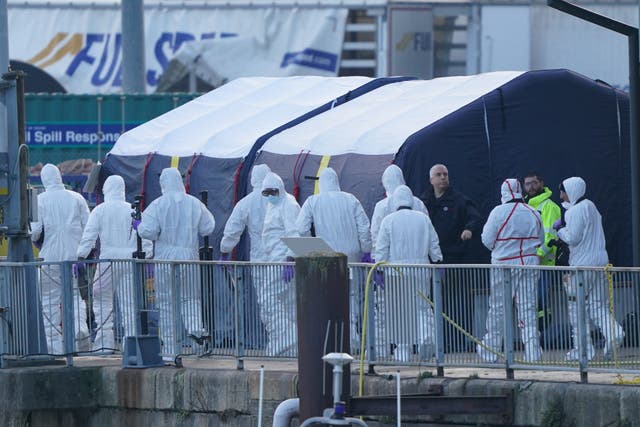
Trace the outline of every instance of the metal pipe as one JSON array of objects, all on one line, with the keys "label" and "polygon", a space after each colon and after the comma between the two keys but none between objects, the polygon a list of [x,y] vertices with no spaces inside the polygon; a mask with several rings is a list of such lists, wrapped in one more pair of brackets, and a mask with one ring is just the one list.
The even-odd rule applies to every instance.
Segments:
[{"label": "metal pipe", "polygon": [[[9,134],[8,113],[7,108],[11,105],[6,95],[6,90],[0,88],[0,157],[1,155],[0,163],[7,163]],[[8,39],[7,0],[0,0],[0,76],[8,71],[9,62]],[[9,175],[7,170],[1,172],[6,175],[7,179]],[[3,84],[3,80],[0,78],[0,84]]]},{"label": "metal pipe", "polygon": [[632,237],[633,265],[640,266],[640,173],[639,169],[640,165],[640,137],[638,128],[640,120],[639,114],[640,114],[638,99],[639,81],[639,45],[638,30],[636,27],[628,36],[630,87],[629,85],[630,119],[630,152],[631,190],[632,194],[631,201]]},{"label": "metal pipe", "polygon": [[[299,406],[300,402],[299,398],[291,398],[293,399],[288,399],[280,403],[276,409],[273,419],[273,427],[289,427],[293,418],[299,415]],[[258,426],[260,427],[260,423]]]},{"label": "metal pipe", "polygon": [[401,371],[397,370],[396,375],[396,396],[397,412],[396,417],[397,423],[397,427],[401,427],[401,381],[400,372]]},{"label": "metal pipe", "polygon": [[10,55],[9,57],[8,34],[8,15],[7,0],[0,0],[0,75],[8,71],[9,63]]},{"label": "metal pipe", "polygon": [[[261,365],[260,371],[259,388],[259,397],[258,420],[258,427],[261,427],[262,423],[262,419],[263,399],[263,394],[264,388],[263,390],[264,382],[264,365]],[[274,415],[274,425],[275,423],[275,413]],[[276,413],[279,411],[276,408]]]},{"label": "metal pipe", "polygon": [[341,401],[342,385],[342,380],[343,370],[341,365],[335,365],[333,369],[333,403],[339,402]]},{"label": "metal pipe", "polygon": [[587,326],[591,322],[587,323],[586,302],[586,293],[584,287],[584,280],[585,276],[583,271],[579,271],[577,274],[578,282],[576,292],[576,300],[577,320],[578,324],[575,326],[574,337],[575,341],[575,335],[578,335],[579,364],[581,383],[588,383],[588,366],[590,358],[588,354],[588,348],[591,341],[591,337]]},{"label": "metal pipe", "polygon": [[98,138],[97,147],[97,162],[101,162],[101,147],[103,135],[102,128],[102,109],[103,97],[99,95],[96,99],[97,105],[97,134]]},{"label": "metal pipe", "polygon": [[514,321],[513,300],[513,295],[512,291],[513,285],[512,281],[513,279],[510,268],[503,268],[500,272],[504,279],[503,294],[503,305],[504,315],[502,329],[503,327],[503,340],[505,364],[506,376],[509,379],[514,379],[514,371],[512,366],[514,362],[514,333],[513,329]]},{"label": "metal pipe", "polygon": [[639,54],[638,28],[631,26],[569,3],[563,0],[547,0],[547,4],[551,7],[576,17],[595,24],[628,37],[629,63],[630,131],[631,208],[632,238],[633,266],[640,266],[640,174],[639,170],[640,164],[640,145],[638,127],[640,121],[638,107]]},{"label": "metal pipe", "polygon": [[122,73],[123,91],[126,93],[146,93],[146,76],[145,55],[144,32],[144,19],[143,0],[128,0],[121,2],[122,54],[123,52],[122,65]]},{"label": "metal pipe", "polygon": [[[302,9],[327,9],[336,7],[334,2],[301,2],[297,1],[281,2],[275,0],[268,3],[266,2],[258,4],[254,1],[250,1],[230,0],[224,3],[221,2],[213,4],[206,0],[198,1],[194,0],[184,1],[160,1],[146,0],[144,6],[145,10],[161,8],[169,11],[176,10],[209,10],[213,8],[222,10],[231,9],[277,9],[275,10],[295,8]],[[91,8],[97,10],[112,10],[119,9],[120,2],[115,2],[102,3],[94,1],[74,1],[65,3],[56,3],[54,8],[64,10],[70,10]],[[386,5],[380,4],[368,4],[366,0],[355,1],[351,0],[341,0],[341,7],[366,8],[370,10],[385,12]],[[49,3],[30,3],[26,1],[17,6],[23,9],[40,9],[44,7],[52,8],[53,6]]]}]

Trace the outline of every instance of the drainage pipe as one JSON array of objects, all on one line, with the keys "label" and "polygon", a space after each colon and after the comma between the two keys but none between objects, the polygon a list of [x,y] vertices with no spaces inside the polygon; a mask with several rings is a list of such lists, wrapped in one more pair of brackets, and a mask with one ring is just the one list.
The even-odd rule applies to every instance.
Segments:
[{"label": "drainage pipe", "polygon": [[396,374],[396,379],[397,407],[397,414],[396,418],[397,422],[397,427],[401,427],[401,382],[400,371],[398,370]]},{"label": "drainage pipe", "polygon": [[279,404],[275,411],[273,419],[273,427],[290,427],[293,418],[299,415],[299,406],[300,402],[299,398],[292,398],[284,401]]},{"label": "drainage pipe", "polygon": [[263,399],[263,393],[264,387],[263,389],[264,381],[264,365],[261,365],[260,371],[259,386],[259,398],[258,419],[258,427],[262,427],[262,419]]}]

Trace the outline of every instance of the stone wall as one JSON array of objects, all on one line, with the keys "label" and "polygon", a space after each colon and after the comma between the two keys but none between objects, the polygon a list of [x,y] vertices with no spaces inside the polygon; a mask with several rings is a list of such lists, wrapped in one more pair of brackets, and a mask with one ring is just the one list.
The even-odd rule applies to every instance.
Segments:
[{"label": "stone wall", "polygon": [[[247,371],[183,368],[124,369],[112,367],[77,367],[15,368],[0,370],[0,413],[2,426],[72,427],[169,426],[199,427],[204,426],[253,427],[258,426],[259,371]],[[470,396],[509,394],[513,397],[514,414],[510,424],[517,426],[558,425],[593,426],[640,426],[640,386],[588,385],[570,383],[440,378],[403,378],[402,393],[426,392],[430,384],[442,384],[445,395]],[[296,396],[296,373],[265,370],[263,415],[262,426],[271,426],[273,413],[280,402]],[[440,423],[505,425],[505,420],[498,416],[459,416],[436,417],[403,417],[403,426],[436,425]],[[365,395],[394,395],[396,386],[394,378],[382,376],[366,376],[365,381]],[[379,417],[380,422],[366,421],[372,426],[395,425],[394,416]],[[351,389],[357,391],[357,379],[354,375]]]}]

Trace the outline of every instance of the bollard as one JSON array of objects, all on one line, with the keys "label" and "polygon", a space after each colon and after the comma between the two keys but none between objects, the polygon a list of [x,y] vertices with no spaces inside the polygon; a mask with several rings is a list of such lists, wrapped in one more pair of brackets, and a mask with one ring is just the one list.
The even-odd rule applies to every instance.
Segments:
[{"label": "bollard", "polygon": [[[337,253],[313,253],[305,257],[299,257],[295,260],[298,337],[298,361],[300,409],[300,423],[309,418],[323,415],[323,410],[333,406],[332,385],[332,369],[322,359],[323,355],[334,352],[348,354],[350,341],[349,292],[349,274],[346,255]],[[350,394],[350,368],[345,366],[342,388],[343,402]]]}]

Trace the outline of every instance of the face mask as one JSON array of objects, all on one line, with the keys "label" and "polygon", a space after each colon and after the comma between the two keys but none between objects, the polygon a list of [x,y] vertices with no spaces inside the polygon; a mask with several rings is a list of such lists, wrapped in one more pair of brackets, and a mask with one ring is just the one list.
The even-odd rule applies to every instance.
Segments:
[{"label": "face mask", "polygon": [[561,203],[562,207],[566,210],[568,210],[571,206],[572,205],[568,202],[565,201]]},{"label": "face mask", "polygon": [[277,204],[279,200],[279,196],[273,195],[268,195],[267,198],[268,202],[275,205],[276,204]]}]

